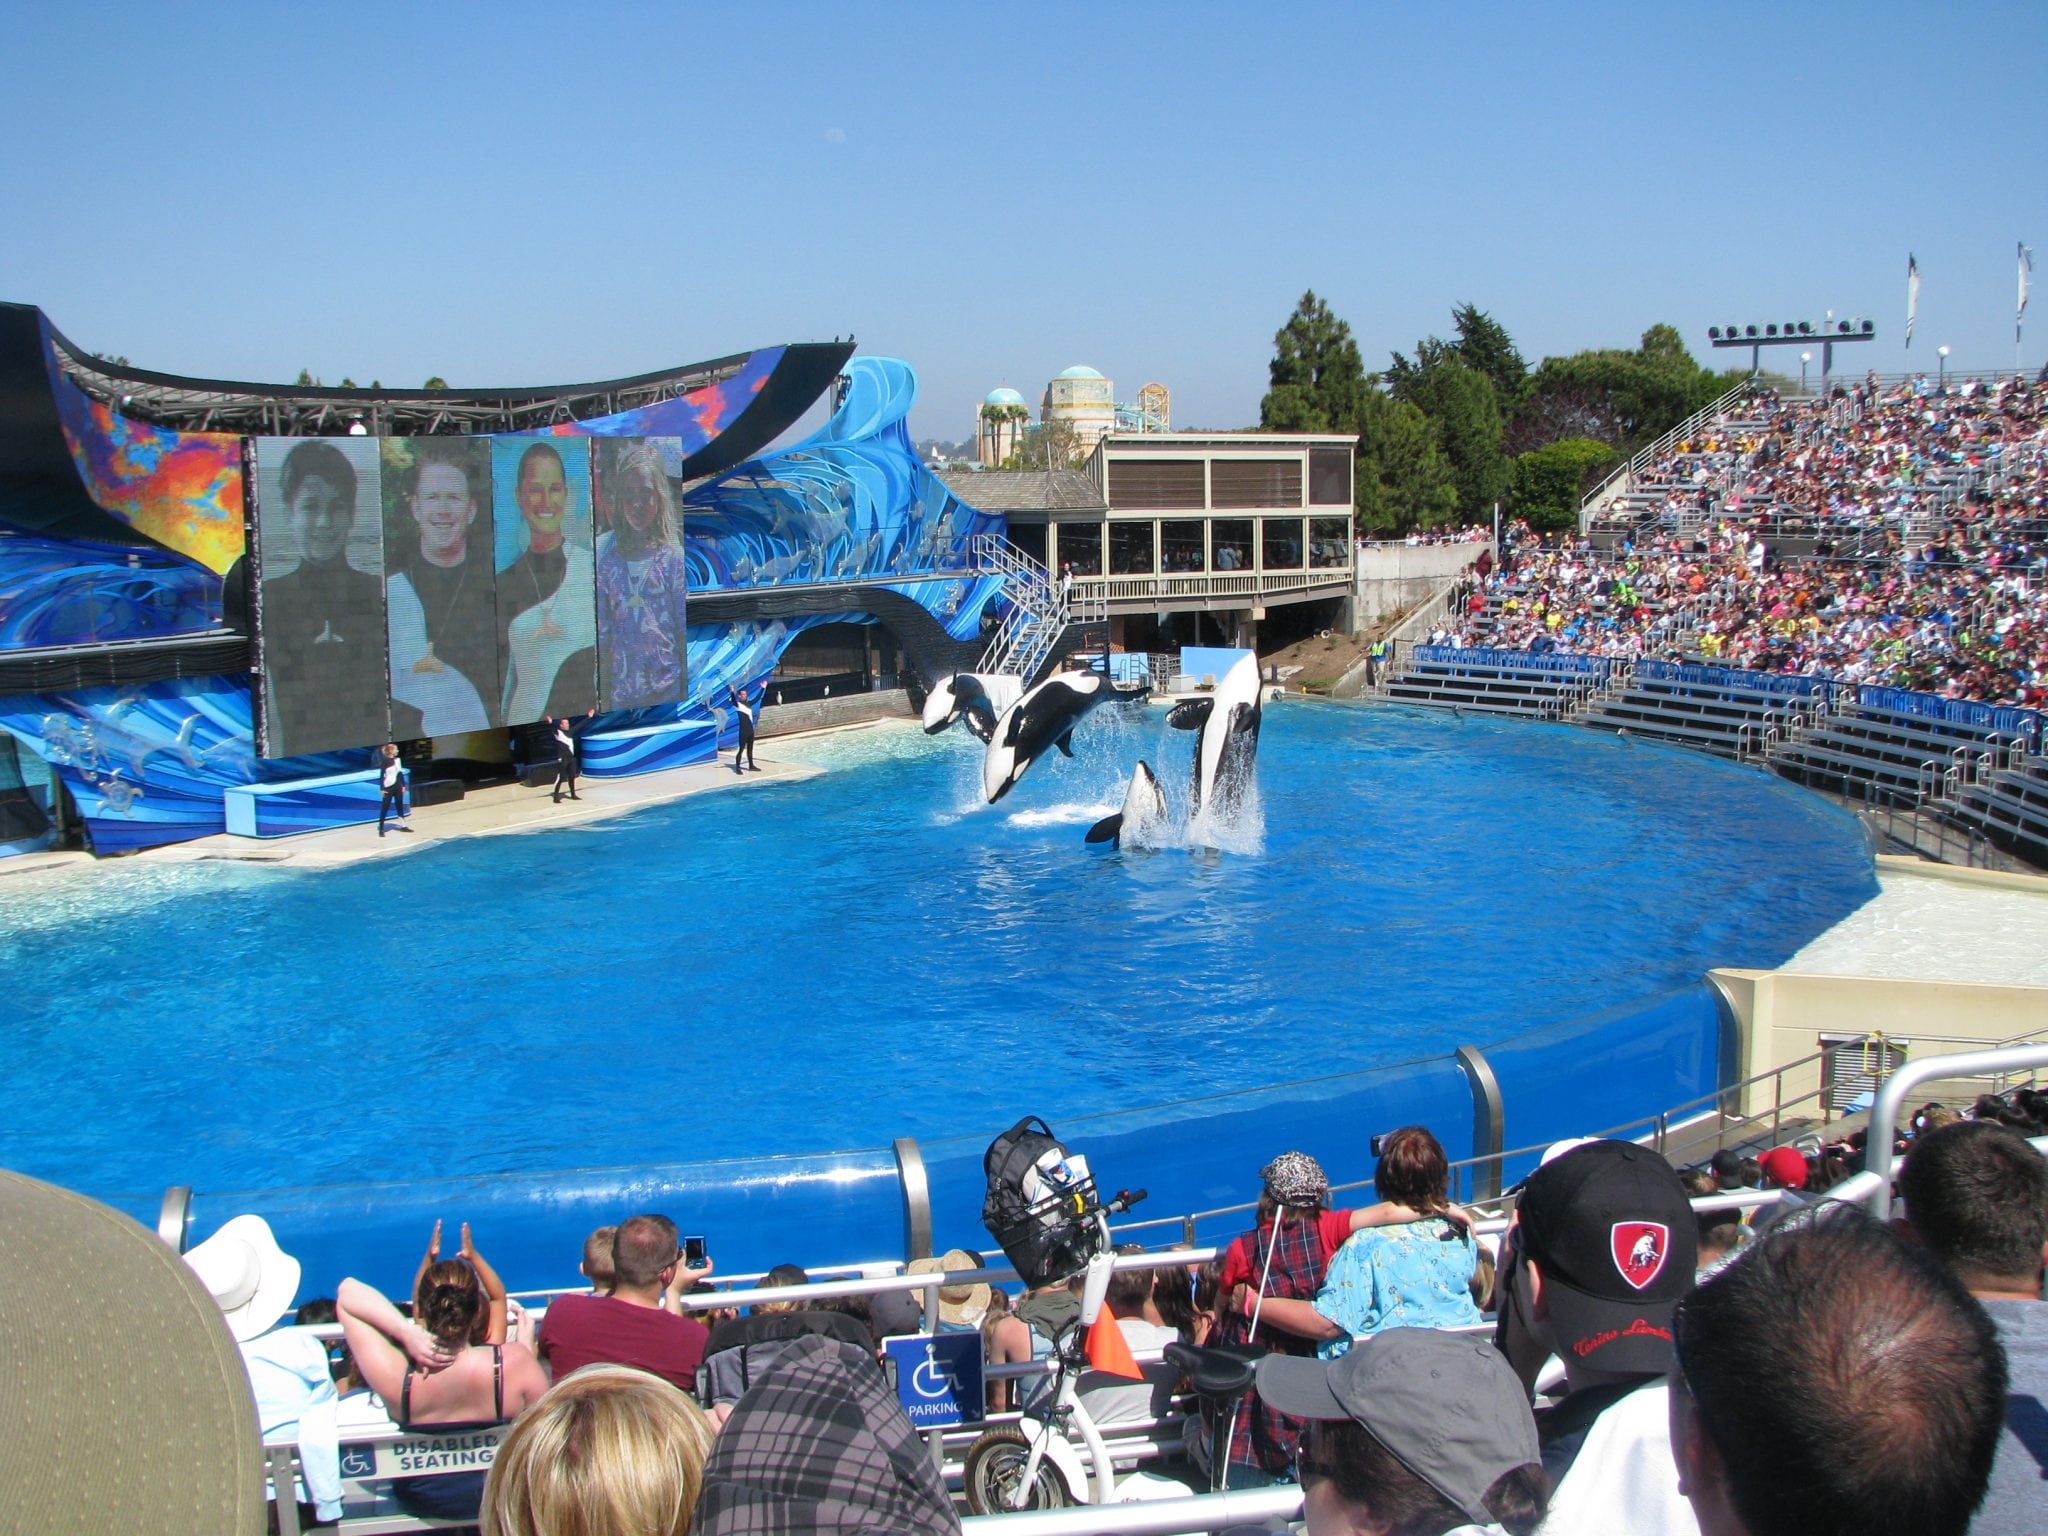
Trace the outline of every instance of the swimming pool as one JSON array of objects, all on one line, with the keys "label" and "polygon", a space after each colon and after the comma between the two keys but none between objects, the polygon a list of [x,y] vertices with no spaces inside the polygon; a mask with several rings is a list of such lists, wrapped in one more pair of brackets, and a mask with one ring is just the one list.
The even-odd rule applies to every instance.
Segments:
[{"label": "swimming pool", "polygon": [[[1027,1110],[1062,1122],[1107,1111],[1165,1124],[1210,1113],[1161,1106],[1492,1044],[1666,993],[1702,1000],[1705,968],[1775,965],[1877,890],[1854,820],[1772,777],[1689,754],[1558,727],[1292,702],[1268,708],[1258,768],[1261,823],[1224,852],[1090,849],[1081,833],[1120,802],[1128,764],[1142,754],[1179,793],[1192,740],[1155,709],[1096,712],[1076,734],[1077,758],[1046,760],[997,808],[978,805],[978,743],[890,726],[769,745],[768,753],[830,770],[807,781],[704,796],[582,828],[448,843],[399,859],[316,873],[228,862],[108,866],[0,884],[0,964],[12,980],[12,1070],[0,1083],[0,1162],[79,1189],[151,1199],[170,1183],[220,1191],[709,1160],[883,1145],[898,1135],[978,1145]],[[1626,1073],[1572,1104],[1526,1105],[1520,1127],[1548,1120],[1656,1110],[1700,1063],[1666,1048],[1633,1082]]]}]

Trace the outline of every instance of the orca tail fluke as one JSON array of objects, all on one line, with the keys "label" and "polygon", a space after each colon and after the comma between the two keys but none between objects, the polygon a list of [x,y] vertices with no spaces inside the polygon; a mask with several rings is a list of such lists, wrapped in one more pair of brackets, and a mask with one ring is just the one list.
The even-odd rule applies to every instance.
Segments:
[{"label": "orca tail fluke", "polygon": [[1111,842],[1120,848],[1120,835],[1124,817],[1119,811],[1103,818],[1092,826],[1085,835],[1084,841],[1090,844]]}]

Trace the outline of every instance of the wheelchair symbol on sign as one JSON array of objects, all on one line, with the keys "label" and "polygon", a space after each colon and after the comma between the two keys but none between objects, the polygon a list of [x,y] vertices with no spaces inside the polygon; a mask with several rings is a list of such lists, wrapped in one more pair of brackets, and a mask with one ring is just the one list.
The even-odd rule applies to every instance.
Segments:
[{"label": "wheelchair symbol on sign", "polygon": [[367,1477],[373,1474],[375,1469],[374,1453],[371,1447],[362,1445],[350,1445],[343,1448],[339,1463],[340,1474],[346,1477]]},{"label": "wheelchair symbol on sign", "polygon": [[957,1376],[951,1368],[939,1362],[935,1347],[928,1344],[925,1348],[925,1358],[912,1373],[912,1386],[919,1396],[927,1398],[940,1398],[959,1392],[959,1382]]}]

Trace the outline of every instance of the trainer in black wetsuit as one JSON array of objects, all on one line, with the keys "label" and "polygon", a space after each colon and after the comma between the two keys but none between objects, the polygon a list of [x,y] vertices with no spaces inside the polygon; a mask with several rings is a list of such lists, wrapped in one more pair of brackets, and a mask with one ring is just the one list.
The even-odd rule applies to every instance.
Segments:
[{"label": "trainer in black wetsuit", "polygon": [[[573,724],[566,717],[554,721],[554,739],[557,750],[557,778],[553,791],[553,799],[557,804],[561,799],[566,785],[570,799],[581,799],[575,788],[580,767],[578,745]],[[595,714],[594,708],[585,716],[586,720]]]},{"label": "trainer in black wetsuit", "polygon": [[745,768],[759,769],[754,757],[755,729],[755,717],[754,708],[740,691],[734,688],[730,690],[738,719],[739,736],[734,765],[736,774],[743,772]]}]

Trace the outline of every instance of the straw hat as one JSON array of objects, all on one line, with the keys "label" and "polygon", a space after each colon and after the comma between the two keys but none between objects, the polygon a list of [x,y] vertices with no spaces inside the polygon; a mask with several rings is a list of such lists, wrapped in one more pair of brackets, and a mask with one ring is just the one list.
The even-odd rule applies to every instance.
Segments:
[{"label": "straw hat", "polygon": [[[979,1326],[990,1304],[991,1288],[987,1282],[950,1284],[940,1287],[940,1315],[943,1322],[964,1326]],[[905,1266],[905,1274],[924,1274],[982,1269],[984,1265],[980,1257],[965,1250],[953,1249],[939,1257],[914,1259]]]},{"label": "straw hat", "polygon": [[266,1221],[258,1215],[244,1215],[232,1218],[215,1233],[183,1255],[186,1262],[218,1304],[236,1341],[246,1342],[268,1331],[284,1315],[296,1293],[301,1275],[300,1263],[281,1251]]},{"label": "straw hat", "polygon": [[45,1533],[145,1530],[170,1536],[260,1536],[266,1523],[260,1439],[246,1367],[215,1302],[172,1250],[130,1219],[90,1199],[0,1170],[0,1293],[9,1299],[9,1316],[0,1338],[0,1502],[9,1528]]}]

